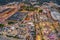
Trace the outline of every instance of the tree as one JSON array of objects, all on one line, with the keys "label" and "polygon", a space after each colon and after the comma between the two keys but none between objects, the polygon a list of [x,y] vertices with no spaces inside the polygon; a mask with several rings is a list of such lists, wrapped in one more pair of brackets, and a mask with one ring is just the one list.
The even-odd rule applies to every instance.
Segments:
[{"label": "tree", "polygon": [[40,9],[39,12],[42,12],[44,10]]},{"label": "tree", "polygon": [[0,24],[0,27],[4,27],[4,24]]},{"label": "tree", "polygon": [[14,22],[8,22],[8,24],[14,24]]},{"label": "tree", "polygon": [[19,11],[22,11],[24,9],[19,9]]}]

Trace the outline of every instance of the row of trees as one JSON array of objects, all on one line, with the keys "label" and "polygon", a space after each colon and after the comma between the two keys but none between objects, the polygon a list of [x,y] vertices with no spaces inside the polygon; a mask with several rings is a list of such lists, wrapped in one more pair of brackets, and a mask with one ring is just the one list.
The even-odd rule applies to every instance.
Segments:
[{"label": "row of trees", "polygon": [[[0,28],[3,28],[4,26],[4,24],[0,24]],[[9,26],[11,24],[14,24],[14,22],[8,22]]]},{"label": "row of trees", "polygon": [[20,11],[24,10],[29,11],[33,11],[37,9],[37,8],[32,7],[34,6],[21,6],[21,7]]},{"label": "row of trees", "polygon": [[[18,11],[24,11],[22,10],[31,11],[36,11],[34,10],[38,11],[38,8],[37,7],[29,6],[21,6],[21,9]],[[39,12],[42,12],[44,10],[40,9]]]}]

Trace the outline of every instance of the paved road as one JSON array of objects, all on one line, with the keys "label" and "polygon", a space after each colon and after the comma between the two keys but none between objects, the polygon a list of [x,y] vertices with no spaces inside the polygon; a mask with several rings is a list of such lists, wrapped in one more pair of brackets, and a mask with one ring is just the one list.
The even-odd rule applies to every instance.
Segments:
[{"label": "paved road", "polygon": [[14,38],[6,37],[0,35],[0,40],[21,40],[23,39],[18,39]]},{"label": "paved road", "polygon": [[8,18],[14,14],[16,14],[14,13],[18,11],[18,9],[14,8],[16,9],[13,9],[10,11],[6,13],[3,13],[3,14],[0,19],[0,22],[2,22],[6,20]]}]

